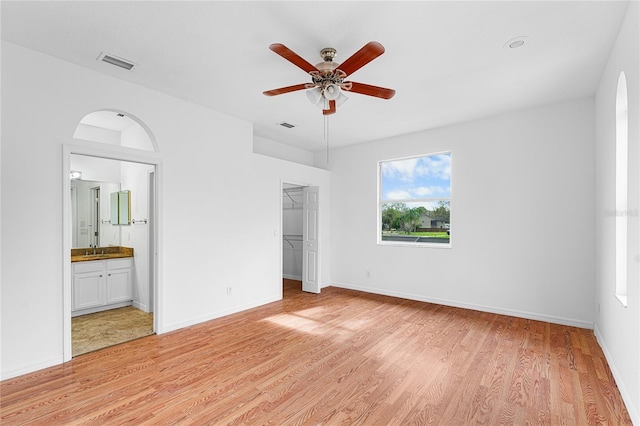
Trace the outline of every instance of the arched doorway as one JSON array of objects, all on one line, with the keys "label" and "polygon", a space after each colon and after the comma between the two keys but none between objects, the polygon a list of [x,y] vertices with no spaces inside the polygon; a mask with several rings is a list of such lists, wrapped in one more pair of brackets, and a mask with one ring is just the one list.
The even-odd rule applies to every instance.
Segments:
[{"label": "arched doorway", "polygon": [[[71,141],[64,146],[63,169],[67,177],[64,194],[70,202],[65,202],[64,233],[71,237],[65,251],[64,285],[65,303],[64,361],[83,353],[155,332],[159,329],[159,298],[157,265],[158,217],[158,189],[157,180],[159,165],[158,147],[152,132],[139,120],[126,112],[114,110],[102,110],[88,114],[78,123]],[[73,200],[73,188],[78,193],[89,186],[91,220],[83,221],[77,201]],[[89,247],[74,247],[79,240],[90,242]],[[100,328],[100,321],[108,316],[109,326]],[[71,181],[71,172],[82,178]],[[111,215],[121,209],[119,220]],[[82,333],[91,338],[82,340]],[[121,213],[126,203],[126,214]],[[91,238],[82,240],[89,233]],[[121,321],[115,326],[113,320]],[[89,227],[89,222],[97,224]],[[127,256],[119,257],[126,252]]]}]

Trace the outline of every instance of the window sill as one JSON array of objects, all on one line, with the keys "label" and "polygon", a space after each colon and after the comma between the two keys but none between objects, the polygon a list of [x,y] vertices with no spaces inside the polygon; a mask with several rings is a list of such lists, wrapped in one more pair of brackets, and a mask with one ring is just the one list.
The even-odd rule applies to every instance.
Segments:
[{"label": "window sill", "polygon": [[625,294],[616,294],[615,296],[616,298],[621,304],[624,308],[627,308],[628,304],[627,303],[627,295]]},{"label": "window sill", "polygon": [[450,249],[451,247],[451,243],[412,243],[392,241],[378,241],[377,244],[379,246],[405,247],[431,248]]}]

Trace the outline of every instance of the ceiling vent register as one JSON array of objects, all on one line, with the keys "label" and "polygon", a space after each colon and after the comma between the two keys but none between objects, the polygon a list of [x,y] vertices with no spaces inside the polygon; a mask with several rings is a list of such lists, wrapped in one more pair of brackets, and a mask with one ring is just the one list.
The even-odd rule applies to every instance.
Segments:
[{"label": "ceiling vent register", "polygon": [[102,52],[98,58],[98,60],[127,70],[129,71],[133,69],[136,64],[130,61],[111,55]]}]

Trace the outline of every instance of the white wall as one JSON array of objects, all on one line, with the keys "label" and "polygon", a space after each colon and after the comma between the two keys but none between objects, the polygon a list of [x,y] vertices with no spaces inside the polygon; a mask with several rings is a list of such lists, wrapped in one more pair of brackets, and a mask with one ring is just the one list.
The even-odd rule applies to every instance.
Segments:
[{"label": "white wall", "polygon": [[[594,179],[594,115],[592,98],[518,112],[496,117],[336,150],[331,154],[332,190],[332,278],[335,285],[379,293],[591,328],[594,320],[594,235],[593,189]],[[377,161],[442,151],[452,151],[452,248],[377,246]]]},{"label": "white wall", "polygon": [[70,163],[71,170],[82,172],[82,180],[106,182],[120,182],[121,175],[120,162],[93,157],[80,155],[72,155]]},{"label": "white wall", "polygon": [[120,132],[120,145],[143,150],[155,151],[154,145],[151,139],[152,136],[138,123],[136,122]]},{"label": "white wall", "polygon": [[294,147],[265,138],[257,136],[254,136],[253,152],[259,154],[268,156],[305,165],[314,166],[314,155],[312,152]]},{"label": "white wall", "polygon": [[73,135],[74,138],[89,140],[115,145],[121,145],[121,132],[113,130],[98,127],[81,123],[79,123]]},{"label": "white wall", "polygon": [[[321,280],[326,284],[329,279],[329,173],[323,170],[253,154],[253,133],[251,124],[142,87],[127,83],[3,41],[2,46],[2,156],[1,293],[1,378],[8,378],[62,362],[63,348],[63,266],[62,240],[63,180],[62,144],[72,136],[79,121],[89,112],[109,108],[130,112],[148,125],[155,135],[162,156],[160,245],[161,304],[156,311],[162,332],[279,299],[282,293],[281,274],[281,181],[321,185],[321,227]],[[48,255],[38,258],[38,268],[33,267],[33,247]],[[40,188],[39,197],[24,197],[34,188]],[[21,174],[25,169],[30,172],[20,179],[7,179]],[[233,287],[233,296],[226,296],[225,286]],[[37,227],[15,225],[37,223]],[[45,215],[41,206],[48,206]]]},{"label": "white wall", "polygon": [[[637,285],[640,280],[640,230],[638,213],[640,206],[640,77],[639,69],[640,55],[639,31],[640,15],[640,6],[638,2],[631,2],[625,19],[600,82],[596,98],[597,147],[596,156],[596,307],[597,312],[595,330],[634,423],[640,425],[640,290]],[[628,205],[628,240],[629,266],[628,271],[628,307],[623,307],[615,296],[615,217],[609,213],[615,211],[615,146],[616,142],[615,111],[618,76],[621,71],[625,72],[628,91],[629,122]]]},{"label": "white wall", "polygon": [[131,191],[131,203],[130,208],[132,220],[140,221],[146,219],[148,223],[138,222],[128,225],[120,226],[122,238],[121,246],[134,248],[134,255],[133,306],[146,312],[153,311],[153,304],[150,298],[152,293],[150,288],[149,265],[149,229],[150,225],[149,216],[149,173],[154,171],[154,166],[127,162],[122,162],[121,167],[122,172],[121,179],[121,189]]}]

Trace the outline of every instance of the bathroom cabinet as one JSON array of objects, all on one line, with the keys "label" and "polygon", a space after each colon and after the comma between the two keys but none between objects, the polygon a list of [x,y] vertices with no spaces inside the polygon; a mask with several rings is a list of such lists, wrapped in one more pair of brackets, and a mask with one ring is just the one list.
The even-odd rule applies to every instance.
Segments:
[{"label": "bathroom cabinet", "polygon": [[72,316],[80,315],[130,305],[132,301],[132,258],[122,258],[120,259],[98,260],[73,263],[72,296]]}]

